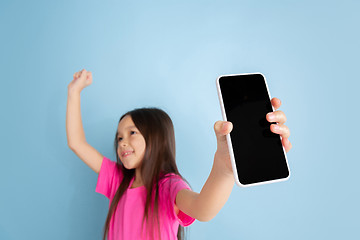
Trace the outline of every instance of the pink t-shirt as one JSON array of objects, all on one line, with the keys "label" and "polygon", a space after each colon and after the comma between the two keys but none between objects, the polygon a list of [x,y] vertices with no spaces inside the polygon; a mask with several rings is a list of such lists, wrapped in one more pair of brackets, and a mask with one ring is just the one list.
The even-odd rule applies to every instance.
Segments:
[{"label": "pink t-shirt", "polygon": [[[143,186],[135,188],[128,188],[120,200],[113,216],[110,222],[109,231],[109,236],[108,240],[119,240],[124,239],[128,240],[151,239],[149,236],[143,237],[142,233],[146,233],[146,225],[142,227],[146,198],[146,188]],[[159,181],[159,212],[161,239],[177,239],[177,234],[179,223],[183,226],[188,226],[196,220],[181,211],[176,215],[174,208],[175,201],[177,193],[182,189],[191,189],[178,175],[172,174],[170,176]],[[104,157],[98,177],[96,188],[96,192],[103,194],[110,200],[109,207],[114,196],[123,178],[122,171],[117,169],[116,163]],[[128,186],[132,186],[133,178]]]}]

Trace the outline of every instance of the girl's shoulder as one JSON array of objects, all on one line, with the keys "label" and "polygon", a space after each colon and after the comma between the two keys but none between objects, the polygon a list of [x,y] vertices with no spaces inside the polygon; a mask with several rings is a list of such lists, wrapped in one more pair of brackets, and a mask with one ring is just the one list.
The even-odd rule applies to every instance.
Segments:
[{"label": "girl's shoulder", "polygon": [[123,174],[123,167],[122,165],[117,163],[117,161],[113,161],[110,159],[104,156],[103,161],[100,172],[103,174],[109,175],[111,177],[115,178],[119,178],[119,176],[122,180]]},{"label": "girl's shoulder", "polygon": [[177,179],[181,179],[183,178],[179,175],[175,173],[160,173],[160,181],[164,180],[162,181]]},{"label": "girl's shoulder", "polygon": [[168,173],[166,174],[160,174],[159,185],[160,186],[169,186],[180,183],[181,182],[185,182],[183,178],[179,175],[174,173]]},{"label": "girl's shoulder", "polygon": [[122,172],[122,167],[123,169],[122,165],[117,163],[117,161],[114,161],[104,156],[103,159],[104,164],[105,164],[112,169],[119,171],[121,170]]}]

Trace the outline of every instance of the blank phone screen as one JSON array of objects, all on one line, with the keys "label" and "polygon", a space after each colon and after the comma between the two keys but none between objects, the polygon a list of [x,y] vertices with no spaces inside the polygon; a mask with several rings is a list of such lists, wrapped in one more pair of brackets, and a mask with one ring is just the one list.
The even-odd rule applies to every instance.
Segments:
[{"label": "blank phone screen", "polygon": [[241,184],[245,185],[281,179],[289,176],[289,170],[279,134],[271,133],[270,128],[271,123],[266,120],[266,114],[273,111],[272,108],[264,77],[260,74],[245,75],[224,76],[219,79],[219,83],[227,120],[233,123],[233,129],[230,134],[239,181]]}]

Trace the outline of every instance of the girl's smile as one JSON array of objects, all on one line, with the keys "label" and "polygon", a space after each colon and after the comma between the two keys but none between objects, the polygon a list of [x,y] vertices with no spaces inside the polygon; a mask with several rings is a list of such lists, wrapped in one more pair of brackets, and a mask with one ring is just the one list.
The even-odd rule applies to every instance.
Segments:
[{"label": "girl's smile", "polygon": [[132,154],[134,151],[125,151],[121,153],[122,158],[123,157],[126,157]]}]

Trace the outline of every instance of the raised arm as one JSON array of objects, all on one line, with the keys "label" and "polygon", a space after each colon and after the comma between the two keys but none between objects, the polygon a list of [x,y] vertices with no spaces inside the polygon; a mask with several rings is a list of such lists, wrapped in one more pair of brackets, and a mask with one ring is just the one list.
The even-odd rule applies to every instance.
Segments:
[{"label": "raised arm", "polygon": [[[214,127],[217,139],[217,150],[214,159],[213,167],[209,176],[200,193],[198,193],[185,189],[179,191],[176,198],[176,207],[188,215],[201,221],[208,221],[217,215],[228,199],[230,195],[235,182],[232,169],[226,138],[226,134],[230,133],[232,129],[232,123],[219,121],[215,123]],[[276,111],[267,115],[267,120],[270,122],[275,122],[278,124],[272,124],[270,128],[272,132],[279,134],[282,138],[282,143],[287,153],[292,147],[292,146],[289,140],[290,132],[287,126],[284,125],[286,118],[285,114],[281,111]],[[274,108],[277,109],[281,106],[281,101],[274,97],[271,101]]]},{"label": "raised arm", "polygon": [[83,70],[74,74],[74,78],[72,82],[68,85],[68,98],[67,102],[66,123],[66,129],[68,145],[71,150],[86,164],[93,170],[97,173],[99,173],[101,167],[103,156],[95,149],[87,143],[84,132],[81,118],[80,99],[80,94],[83,88],[84,88],[92,83],[92,73],[85,70]]},{"label": "raised arm", "polygon": [[226,139],[225,135],[232,130],[232,124],[218,121],[214,126],[215,132],[217,136],[217,142],[218,146],[215,155],[212,169],[210,174],[200,193],[198,193],[185,189],[179,191],[176,198],[176,206],[182,211],[192,217],[200,221],[208,221],[217,215],[228,199],[230,195],[235,182],[232,170],[229,153],[227,147]]}]

